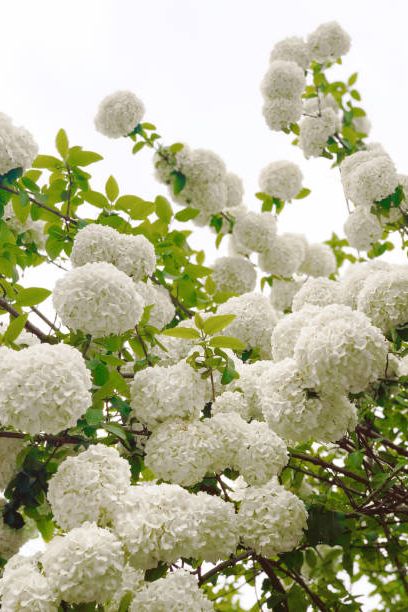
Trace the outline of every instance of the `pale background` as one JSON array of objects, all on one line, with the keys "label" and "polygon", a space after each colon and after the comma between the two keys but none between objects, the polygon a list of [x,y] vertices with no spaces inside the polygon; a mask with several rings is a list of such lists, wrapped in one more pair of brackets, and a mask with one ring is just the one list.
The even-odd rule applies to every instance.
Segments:
[{"label": "pale background", "polygon": [[[377,0],[344,0],[340,3],[323,0],[208,0],[200,2],[192,0],[36,0],[2,0],[0,4],[2,53],[0,111],[11,115],[17,124],[23,124],[34,134],[42,153],[52,153],[55,134],[60,127],[65,128],[72,143],[104,154],[104,161],[93,166],[96,179],[92,188],[102,190],[109,173],[117,177],[122,193],[134,193],[147,198],[166,191],[153,180],[150,152],[145,151],[132,158],[130,142],[123,140],[108,140],[94,130],[93,120],[100,98],[118,89],[131,89],[144,101],[147,111],[145,119],[156,124],[165,142],[186,141],[192,146],[212,149],[222,156],[231,171],[238,173],[244,180],[247,206],[257,209],[258,201],[254,198],[260,169],[272,160],[289,159],[299,164],[304,174],[304,185],[312,189],[312,196],[287,207],[280,219],[280,231],[304,231],[310,241],[327,240],[333,230],[340,234],[347,214],[338,174],[325,159],[305,161],[288,136],[269,131],[262,119],[259,84],[267,66],[269,53],[274,43],[289,35],[305,36],[323,22],[336,19],[352,36],[352,49],[337,72],[344,78],[357,70],[360,74],[357,86],[363,97],[362,103],[373,125],[371,138],[382,143],[395,162],[399,172],[408,173],[406,149],[406,126],[408,45],[407,32],[408,4],[403,0],[394,0],[386,4]],[[26,276],[23,283],[53,286],[55,276],[48,274]],[[210,262],[216,255],[203,229],[194,243],[206,247]],[[372,602],[366,604],[365,610],[373,609]]]}]

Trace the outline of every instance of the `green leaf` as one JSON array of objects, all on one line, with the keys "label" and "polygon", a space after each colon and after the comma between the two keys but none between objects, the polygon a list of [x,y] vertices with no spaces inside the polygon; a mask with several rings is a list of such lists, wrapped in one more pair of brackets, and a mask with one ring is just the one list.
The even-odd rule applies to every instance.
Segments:
[{"label": "green leaf", "polygon": [[118,197],[119,193],[119,187],[117,182],[113,176],[111,175],[106,182],[105,187],[105,192],[108,199],[112,202]]},{"label": "green leaf", "polygon": [[7,329],[4,334],[4,341],[8,343],[14,342],[18,337],[23,329],[28,318],[28,314],[24,314],[17,317],[11,321]]},{"label": "green leaf", "polygon": [[203,326],[203,330],[205,334],[212,335],[221,331],[231,324],[235,319],[237,315],[230,314],[232,315],[217,315],[207,318],[204,322]]},{"label": "green leaf", "polygon": [[311,192],[311,190],[307,188],[302,188],[298,194],[296,195],[294,199],[302,199],[308,196]]},{"label": "green leaf", "polygon": [[58,132],[56,138],[56,147],[62,158],[65,159],[66,156],[68,152],[69,144],[67,135],[65,131],[61,128]]},{"label": "green leaf", "polygon": [[188,207],[180,211],[175,214],[175,219],[178,221],[182,222],[186,222],[194,218],[198,215],[200,211],[198,209],[190,208],[192,207]]},{"label": "green leaf", "polygon": [[47,289],[38,287],[33,287],[29,288],[24,288],[19,290],[17,297],[15,301],[16,305],[21,306],[33,306],[38,304],[42,302],[51,295],[51,291]]},{"label": "green leaf", "polygon": [[120,197],[119,197],[115,204],[115,209],[125,211],[133,220],[143,220],[155,211],[155,203],[146,201],[136,196],[132,195],[125,195]]},{"label": "green leaf", "polygon": [[209,344],[210,346],[220,348],[228,348],[240,352],[242,352],[246,347],[245,343],[238,339],[230,336],[215,336],[210,339]]},{"label": "green leaf", "polygon": [[94,191],[87,191],[82,194],[84,199],[91,204],[99,208],[108,208],[109,206],[108,200],[106,198],[102,193]]},{"label": "green leaf", "polygon": [[358,77],[358,73],[356,72],[349,77],[347,83],[349,86],[353,86],[356,82]]},{"label": "green leaf", "polygon": [[157,196],[155,200],[155,210],[157,217],[166,223],[170,223],[173,213],[172,208],[170,204],[167,199],[162,196]]},{"label": "green leaf", "polygon": [[[23,223],[26,221],[30,212],[30,208],[31,207],[27,206],[28,200],[28,195],[24,192],[20,191],[18,196],[12,196],[12,207],[17,219]],[[27,198],[21,197],[23,193]],[[26,200],[26,203],[23,202]]]},{"label": "green leaf", "polygon": [[174,171],[170,173],[172,183],[172,187],[174,195],[178,195],[184,188],[186,184],[186,179],[185,175],[180,172],[176,170],[174,170]]},{"label": "green leaf", "polygon": [[76,166],[87,166],[103,159],[103,157],[96,152],[88,151],[84,151],[79,147],[72,147],[69,151],[67,158],[67,162],[71,165]]},{"label": "green leaf", "polygon": [[103,428],[110,433],[111,433],[120,439],[127,442],[127,438],[126,433],[122,426],[118,423],[112,422],[108,423],[103,423]]},{"label": "green leaf", "polygon": [[63,165],[62,161],[53,156],[45,155],[38,155],[33,162],[33,168],[45,168],[49,170],[57,170],[62,169]]},{"label": "green leaf", "polygon": [[174,327],[176,328],[171,328],[163,331],[161,334],[162,335],[184,339],[199,339],[200,335],[198,331],[194,329],[190,328],[180,327]]}]

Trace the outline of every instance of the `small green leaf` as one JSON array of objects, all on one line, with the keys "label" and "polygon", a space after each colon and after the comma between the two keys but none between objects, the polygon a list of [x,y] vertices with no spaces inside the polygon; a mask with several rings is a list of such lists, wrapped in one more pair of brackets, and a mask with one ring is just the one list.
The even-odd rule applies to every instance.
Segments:
[{"label": "small green leaf", "polygon": [[197,330],[191,328],[179,327],[174,327],[176,328],[171,328],[163,331],[161,334],[162,335],[184,339],[199,339],[200,335]]},{"label": "small green leaf", "polygon": [[237,316],[232,314],[230,315],[218,315],[212,316],[208,318],[204,321],[203,328],[204,333],[209,334],[207,335],[212,335],[221,331],[224,329],[234,321]]},{"label": "small green leaf", "polygon": [[85,200],[94,206],[95,206],[99,208],[108,208],[109,206],[108,200],[106,198],[102,193],[94,191],[87,191],[82,193],[84,200]]},{"label": "small green leaf", "polygon": [[302,188],[299,192],[295,197],[295,199],[302,199],[308,196],[311,192],[311,190],[307,188]]},{"label": "small green leaf", "polygon": [[349,86],[353,86],[356,82],[358,77],[358,73],[356,72],[349,77],[349,78],[347,82]]},{"label": "small green leaf", "polygon": [[136,196],[132,195],[125,195],[120,197],[119,197],[115,204],[115,209],[125,211],[133,220],[143,220],[155,211],[155,203],[146,201]]},{"label": "small green leaf", "polygon": [[180,211],[175,214],[175,219],[178,221],[182,222],[186,222],[194,218],[198,215],[200,211],[198,209],[190,208],[192,207],[188,207]]},{"label": "small green leaf", "polygon": [[4,334],[4,341],[8,343],[14,342],[18,337],[23,329],[28,318],[28,314],[24,314],[17,317],[11,321],[9,325]]},{"label": "small green leaf", "polygon": [[119,193],[119,187],[117,182],[113,176],[110,176],[106,182],[105,188],[105,192],[108,199],[112,202],[118,197]]},{"label": "small green leaf", "polygon": [[65,158],[68,152],[69,144],[67,135],[65,131],[61,128],[58,132],[56,138],[56,146],[57,150],[60,154],[63,159]]},{"label": "small green leaf", "polygon": [[38,304],[42,302],[51,295],[51,291],[47,289],[38,287],[33,287],[29,288],[24,288],[19,290],[17,297],[15,301],[16,305],[21,306],[33,306]]},{"label": "small green leaf", "polygon": [[103,157],[96,152],[88,151],[84,151],[79,147],[72,147],[69,151],[67,161],[70,165],[77,166],[87,166],[103,159]]},{"label": "small green leaf", "polygon": [[60,160],[55,157],[47,155],[38,155],[33,162],[33,168],[45,168],[49,170],[58,170],[62,168],[63,164]]},{"label": "small green leaf", "polygon": [[111,422],[109,423],[104,423],[103,426],[105,430],[122,440],[125,441],[127,440],[126,433],[122,426],[118,423]]},{"label": "small green leaf", "polygon": [[172,184],[173,191],[174,195],[178,195],[184,188],[186,184],[186,179],[185,175],[180,172],[176,170],[175,170],[169,175],[171,176]]},{"label": "small green leaf", "polygon": [[210,339],[209,344],[210,346],[220,348],[228,348],[240,352],[242,352],[246,347],[245,343],[238,339],[230,336],[215,336]]},{"label": "small green leaf", "polygon": [[158,218],[168,224],[171,221],[173,213],[172,208],[170,204],[166,198],[162,196],[157,196],[155,200],[155,211]]}]

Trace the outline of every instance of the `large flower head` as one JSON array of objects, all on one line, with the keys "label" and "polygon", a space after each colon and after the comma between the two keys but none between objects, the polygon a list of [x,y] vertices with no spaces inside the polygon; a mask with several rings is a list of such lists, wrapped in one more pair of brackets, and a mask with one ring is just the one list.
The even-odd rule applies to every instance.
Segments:
[{"label": "large flower head", "polygon": [[97,114],[95,118],[95,125],[97,130],[110,138],[118,138],[126,136],[132,132],[141,121],[145,112],[145,108],[143,103],[136,95],[129,91],[118,91],[105,97],[100,103]]},{"label": "large flower head", "polygon": [[300,168],[295,164],[289,161],[282,160],[269,163],[261,172],[259,179],[259,184],[261,191],[273,197],[280,198],[284,200],[290,200],[298,194],[302,186],[302,174]]}]

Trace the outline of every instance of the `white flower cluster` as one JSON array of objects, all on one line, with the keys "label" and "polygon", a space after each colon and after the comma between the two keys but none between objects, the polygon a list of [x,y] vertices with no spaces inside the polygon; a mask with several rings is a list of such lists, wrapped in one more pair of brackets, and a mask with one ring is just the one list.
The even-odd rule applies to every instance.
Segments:
[{"label": "white flower cluster", "polygon": [[345,194],[356,206],[371,206],[374,202],[382,200],[393,193],[398,185],[399,181],[394,164],[391,159],[380,145],[373,144],[369,150],[357,152],[352,155],[345,158],[340,167],[343,186]]},{"label": "white flower cluster", "polygon": [[341,304],[344,302],[343,293],[343,287],[338,281],[334,281],[323,277],[313,277],[306,280],[294,297],[292,303],[292,311],[300,311],[305,305],[312,305],[322,307],[332,304]]},{"label": "white flower cluster", "polygon": [[386,262],[376,259],[362,263],[357,262],[347,268],[341,282],[343,289],[343,294],[344,302],[353,309],[357,309],[357,301],[358,295],[361,290],[366,279],[368,278],[376,272],[391,270],[391,266]]},{"label": "white flower cluster", "polygon": [[302,187],[302,174],[299,167],[295,164],[289,161],[276,161],[267,165],[261,172],[259,178],[260,191],[274,197],[287,201],[295,197],[300,191]]},{"label": "white flower cluster", "polygon": [[145,584],[144,588],[136,592],[130,608],[130,612],[179,612],[182,610],[188,610],[192,612],[209,612],[214,609],[212,604],[198,587],[197,581],[190,573],[184,570],[177,570],[170,573],[165,577],[150,583]]},{"label": "white flower cluster", "polygon": [[289,357],[275,364],[261,377],[260,405],[266,421],[274,432],[291,442],[302,442],[311,440],[326,442],[334,442],[340,439],[348,429],[352,430],[356,423],[356,410],[344,394],[334,394],[329,392],[322,394],[311,393],[301,370],[293,359]]},{"label": "white flower cluster", "polygon": [[371,213],[369,206],[358,206],[348,217],[344,225],[344,232],[350,246],[362,251],[368,251],[375,242],[381,238],[383,230],[377,216]]},{"label": "white flower cluster", "polygon": [[249,487],[245,490],[245,494],[240,506],[238,517],[239,529],[244,545],[254,549],[257,553],[268,557],[292,550],[299,544],[303,535],[303,531],[306,527],[307,512],[303,503],[298,497],[281,486],[275,477],[270,482],[258,487]]},{"label": "white flower cluster", "polygon": [[137,420],[145,424],[148,428],[152,429],[168,419],[180,418],[190,420],[197,418],[204,407],[208,382],[202,379],[200,375],[183,360],[177,364],[166,367],[158,366],[139,371],[135,375],[131,388],[131,403],[133,414]]},{"label": "white flower cluster", "polygon": [[165,287],[155,285],[149,280],[147,283],[139,282],[135,285],[139,296],[142,298],[144,307],[151,306],[148,324],[153,326],[160,330],[169,323],[171,322],[175,314],[175,308]]},{"label": "white flower cluster", "polygon": [[326,145],[329,138],[335,134],[337,127],[337,118],[336,114],[332,109],[327,107],[321,110],[320,114],[316,116],[305,116],[300,123],[299,146],[303,151],[306,158],[319,157]]},{"label": "white flower cluster", "polygon": [[363,312],[371,320],[372,324],[381,329],[385,333],[389,332],[392,328],[404,326],[408,321],[408,269],[405,265],[400,268],[392,269],[389,271],[379,271],[367,277],[358,294],[357,301],[357,306],[358,310]]},{"label": "white flower cluster", "polygon": [[[229,388],[233,391],[239,391],[243,396],[246,406],[248,416],[248,420],[252,418],[261,421],[264,419],[260,407],[261,382],[263,374],[270,369],[271,364],[271,360],[259,360],[252,364],[237,362],[236,367],[239,374],[239,378],[231,382]],[[243,416],[242,408],[238,411]]]},{"label": "white flower cluster", "polygon": [[250,421],[254,415],[251,412],[251,408],[246,398],[241,391],[236,390],[234,391],[225,391],[218,396],[212,404],[211,411],[214,416],[221,413],[237,413],[240,417],[246,421]]},{"label": "white flower cluster", "polygon": [[53,293],[53,301],[54,307],[63,324],[76,331],[80,330],[95,337],[103,337],[112,334],[120,334],[133,328],[140,320],[143,310],[143,303],[137,292],[136,287],[131,278],[111,264],[104,262],[86,264],[70,271],[57,281]]},{"label": "white flower cluster", "polygon": [[136,95],[129,91],[118,91],[105,97],[100,103],[97,114],[95,118],[95,125],[97,130],[104,135],[110,138],[118,138],[126,136],[132,132],[141,121],[145,112],[145,108],[143,103]]},{"label": "white flower cluster", "polygon": [[195,495],[177,485],[171,484],[132,486],[122,498],[114,517],[114,531],[120,538],[130,557],[130,561],[135,568],[146,569],[155,567],[160,562],[173,563],[181,557],[191,557],[214,562],[221,558],[227,557],[235,551],[238,541],[237,523],[233,505],[217,497],[201,492]]},{"label": "white flower cluster", "polygon": [[103,526],[109,523],[119,498],[127,489],[130,485],[130,469],[128,461],[120,456],[116,449],[100,444],[90,446],[87,450],[75,456],[66,458],[60,465],[57,472],[50,478],[47,497],[52,509],[56,522],[65,530],[75,528],[88,521],[94,521]]},{"label": "white flower cluster", "polygon": [[36,559],[16,555],[9,561],[5,567],[3,575],[0,581],[0,597],[2,609],[6,612],[18,612],[22,611],[39,612],[58,612],[58,596],[51,581],[41,574]]},{"label": "white flower cluster", "polygon": [[280,361],[288,357],[293,357],[295,345],[302,329],[307,325],[309,321],[320,309],[319,307],[307,304],[301,309],[286,315],[279,320],[272,333],[271,342],[273,360]]},{"label": "white flower cluster", "polygon": [[0,112],[0,175],[6,174],[10,171],[17,168],[28,169],[32,164],[38,152],[38,147],[30,133],[24,127],[17,127],[13,125],[11,118]]},{"label": "white flower cluster", "polygon": [[129,235],[120,233],[111,227],[92,223],[78,232],[75,238],[70,258],[73,267],[81,267],[88,263],[105,262],[112,264],[117,268],[131,277],[136,281],[141,280],[153,273],[156,266],[156,258],[153,245],[142,235]]},{"label": "white flower cluster", "polygon": [[297,272],[302,265],[305,259],[307,250],[307,244],[305,239],[302,235],[289,233],[276,236],[269,249],[259,254],[258,260],[259,266],[263,271],[277,276],[288,277]]},{"label": "white flower cluster", "polygon": [[2,437],[0,440],[0,491],[5,489],[17,471],[16,463],[18,454],[21,452],[25,445],[23,439]]},{"label": "white flower cluster", "polygon": [[271,353],[270,340],[273,329],[277,322],[277,316],[270,302],[266,297],[256,293],[246,293],[240,296],[231,298],[219,306],[217,314],[232,314],[236,316],[235,320],[222,332],[226,335],[236,337],[246,344],[249,349],[259,348],[261,358],[269,358]]},{"label": "white flower cluster", "polygon": [[308,50],[311,58],[319,63],[334,62],[349,51],[351,44],[350,36],[345,32],[337,22],[332,21],[322,24],[313,32],[308,36],[307,43]]},{"label": "white flower cluster", "polygon": [[6,426],[10,426],[33,435],[43,432],[54,434],[75,425],[78,419],[93,402],[89,390],[91,386],[91,377],[80,352],[71,346],[61,344],[55,345],[39,344],[19,351],[3,348],[0,363],[0,422]]},{"label": "white flower cluster", "polygon": [[172,421],[164,423],[155,430],[146,444],[145,464],[161,479],[185,486],[191,486],[202,480],[207,473],[220,472],[228,468],[237,469],[249,484],[261,484],[267,481],[274,475],[278,475],[286,464],[288,459],[286,445],[265,423],[254,421],[248,423],[240,417],[237,412],[218,412],[212,418],[187,424],[182,421]]},{"label": "white flower cluster", "polygon": [[363,313],[351,310],[348,306],[334,304],[325,307],[310,320],[307,326],[302,329],[296,344],[294,354],[296,360],[302,370],[309,388],[332,390],[356,393],[363,391],[369,384],[384,375],[388,350],[387,342],[378,328],[374,327]]},{"label": "white flower cluster", "polygon": [[23,222],[18,219],[15,214],[11,203],[10,202],[5,206],[3,218],[7,223],[8,227],[10,228],[19,235],[24,233],[24,241],[28,243],[34,242],[38,249],[43,249],[45,245],[46,237],[44,232],[45,222],[40,220],[33,221],[30,216]]},{"label": "white flower cluster", "polygon": [[306,70],[310,62],[309,50],[304,40],[299,37],[289,37],[282,40],[275,44],[270,56],[270,62],[273,62],[277,60],[281,60],[295,62],[298,66],[304,70]]},{"label": "white flower cluster", "polygon": [[301,116],[303,108],[301,98],[271,98],[265,99],[262,111],[266,123],[271,130],[279,131],[287,127],[292,123],[296,123]]},{"label": "white flower cluster", "polygon": [[297,122],[301,115],[302,111],[302,107],[301,96],[306,85],[306,81],[304,71],[295,61],[279,60],[273,60],[270,64],[261,84],[261,91],[264,97],[263,113],[267,124],[272,130],[280,130],[286,127],[291,123]]},{"label": "white flower cluster", "polygon": [[270,300],[274,308],[278,311],[282,312],[292,308],[292,300],[303,284],[303,280],[284,280],[274,279],[270,296]]},{"label": "white flower cluster", "polygon": [[102,603],[111,597],[121,584],[121,578],[125,563],[124,556],[121,543],[115,535],[109,531],[99,527],[94,523],[86,523],[80,527],[74,528],[64,536],[57,536],[50,542],[41,557],[41,562],[46,576],[57,592],[60,599],[72,604],[89,603],[93,602]]},{"label": "white flower cluster", "polygon": [[227,194],[226,208],[233,208],[241,206],[243,197],[244,191],[242,180],[239,176],[233,173],[229,172],[226,176]]},{"label": "white flower cluster", "polygon": [[336,272],[337,266],[336,259],[330,247],[325,244],[315,243],[307,246],[305,258],[299,269],[300,272],[309,276],[320,277],[326,277]]},{"label": "white flower cluster", "polygon": [[320,111],[326,108],[330,108],[337,114],[339,111],[339,107],[337,102],[333,95],[329,93],[330,94],[316,96],[311,98],[307,98],[304,102],[304,111],[309,115],[319,115]]},{"label": "white flower cluster", "polygon": [[222,292],[227,292],[240,295],[251,291],[255,288],[257,275],[254,264],[244,257],[236,256],[229,256],[216,259],[213,265],[213,269],[212,278],[216,286],[217,291]]},{"label": "white flower cluster", "polygon": [[270,212],[258,213],[250,211],[245,215],[239,216],[237,219],[233,229],[233,233],[238,241],[238,244],[251,251],[262,252],[269,249],[274,240],[277,229],[277,223],[275,218]]}]

